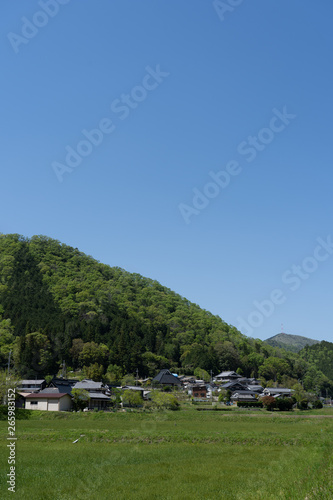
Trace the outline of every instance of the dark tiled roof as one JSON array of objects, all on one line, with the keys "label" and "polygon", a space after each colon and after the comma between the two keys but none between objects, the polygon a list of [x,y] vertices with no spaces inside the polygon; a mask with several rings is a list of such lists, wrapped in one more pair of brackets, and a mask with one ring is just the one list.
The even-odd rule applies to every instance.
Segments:
[{"label": "dark tiled roof", "polygon": [[57,388],[51,387],[49,387],[40,391],[39,392],[38,394],[45,394],[45,393],[49,394],[53,393],[58,394],[61,392],[66,392],[64,391],[59,391],[59,389]]},{"label": "dark tiled roof", "polygon": [[153,380],[153,381],[161,384],[165,384],[176,385],[174,384],[180,385],[181,383],[182,382],[167,369],[162,369],[159,373]]},{"label": "dark tiled roof", "polygon": [[222,385],[221,388],[225,389],[229,389],[229,388],[231,389],[236,386],[242,387],[242,388],[244,387],[241,383],[237,381],[232,381],[234,382],[228,382]]}]

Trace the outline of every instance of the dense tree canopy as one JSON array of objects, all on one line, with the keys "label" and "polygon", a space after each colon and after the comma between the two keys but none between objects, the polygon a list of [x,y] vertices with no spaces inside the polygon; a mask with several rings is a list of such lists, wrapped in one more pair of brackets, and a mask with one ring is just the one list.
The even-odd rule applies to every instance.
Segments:
[{"label": "dense tree canopy", "polygon": [[192,374],[198,368],[215,374],[223,370],[237,370],[245,376],[260,376],[263,382],[285,380],[291,385],[302,379],[308,388],[332,391],[332,374],[324,370],[331,351],[327,347],[325,356],[317,353],[310,356],[288,352],[242,335],[237,329],[155,281],[119,268],[105,265],[75,249],[45,236],[35,236],[30,239],[14,234],[0,236],[0,365],[5,368],[9,350],[13,350],[13,368],[22,376],[55,374],[63,361],[74,369],[83,369],[97,379],[102,375],[113,381],[129,372],[152,377],[162,368],[171,368],[181,373]]}]

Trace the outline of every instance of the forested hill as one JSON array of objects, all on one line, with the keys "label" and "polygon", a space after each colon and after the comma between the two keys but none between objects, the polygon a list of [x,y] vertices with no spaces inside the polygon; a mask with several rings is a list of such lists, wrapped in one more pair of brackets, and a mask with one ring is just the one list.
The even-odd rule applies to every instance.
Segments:
[{"label": "forested hill", "polygon": [[283,333],[280,333],[276,335],[265,340],[265,342],[274,347],[277,347],[292,351],[293,352],[298,352],[302,349],[307,345],[311,346],[312,345],[319,343],[319,341],[302,336]]},{"label": "forested hill", "polygon": [[223,370],[238,370],[246,376],[260,376],[267,380],[277,380],[283,376],[295,380],[306,375],[308,364],[295,355],[270,346],[258,340],[247,338],[227,323],[153,280],[126,271],[118,267],[111,267],[100,263],[76,249],[44,236],[35,236],[29,239],[13,234],[0,236],[0,359],[3,369],[7,361],[9,349],[13,351],[13,368],[22,375],[31,376],[52,374],[57,372],[62,361],[74,369],[84,369],[87,375],[99,377],[112,373],[119,378],[120,374],[133,373],[138,369],[140,375],[154,376],[160,368],[168,367],[183,373],[192,373],[197,367],[215,374]]}]

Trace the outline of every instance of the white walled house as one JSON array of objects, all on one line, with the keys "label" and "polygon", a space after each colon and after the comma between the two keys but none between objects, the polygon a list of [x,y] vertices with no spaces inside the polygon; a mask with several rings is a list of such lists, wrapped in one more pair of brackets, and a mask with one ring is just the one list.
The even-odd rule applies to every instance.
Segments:
[{"label": "white walled house", "polygon": [[49,393],[45,392],[41,393],[29,394],[25,396],[26,401],[25,406],[26,409],[34,410],[55,411],[67,411],[71,410],[72,406],[72,401],[70,395],[66,393],[57,393],[51,392]]}]

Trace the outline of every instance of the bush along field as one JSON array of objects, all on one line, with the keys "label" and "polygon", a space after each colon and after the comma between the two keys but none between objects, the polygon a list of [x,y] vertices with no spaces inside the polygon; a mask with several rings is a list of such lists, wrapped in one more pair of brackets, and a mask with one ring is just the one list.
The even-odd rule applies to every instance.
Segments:
[{"label": "bush along field", "polygon": [[[332,458],[333,414],[332,409],[284,412],[240,408],[233,411],[197,411],[197,406],[179,411],[131,411],[112,413],[94,412],[65,413],[33,411],[16,421],[16,499],[48,500],[103,499],[218,499],[248,500],[287,499],[331,499],[333,488],[333,462]],[[1,421],[1,460],[0,497],[6,499],[13,493],[7,491],[7,421]]]}]

